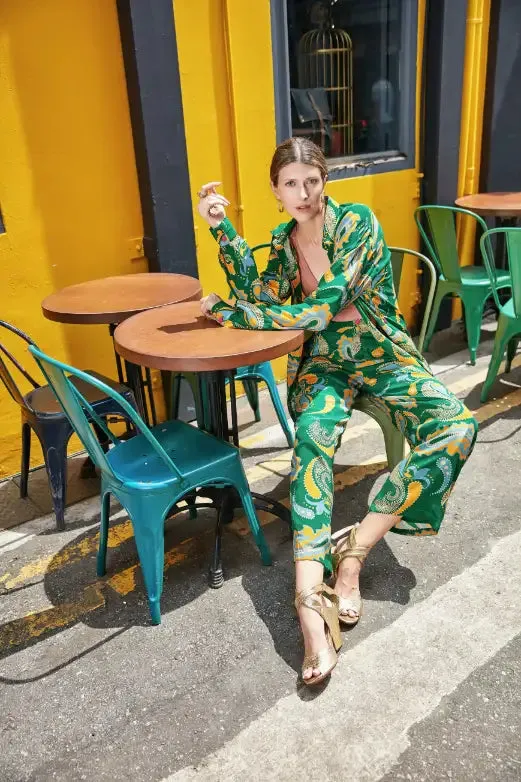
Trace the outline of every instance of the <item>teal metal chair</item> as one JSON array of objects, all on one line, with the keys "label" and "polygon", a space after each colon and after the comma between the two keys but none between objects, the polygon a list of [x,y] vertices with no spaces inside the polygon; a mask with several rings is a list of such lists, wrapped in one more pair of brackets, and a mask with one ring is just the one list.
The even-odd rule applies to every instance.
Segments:
[{"label": "teal metal chair", "polygon": [[[486,378],[481,391],[481,402],[486,402],[506,351],[507,357],[505,369],[506,373],[510,372],[512,361],[516,353],[517,347],[521,337],[521,228],[509,227],[492,229],[484,233],[480,241],[480,248],[485,266],[488,272],[491,283],[495,303],[498,308],[499,314],[493,349]],[[500,275],[496,269],[491,237],[503,239],[506,247],[509,267],[511,272],[512,294],[510,299],[502,303],[498,294],[498,288],[505,287],[497,283]]]},{"label": "teal metal chair", "polygon": [[[94,377],[49,357],[33,346],[28,348],[37,361],[71,423],[94,463],[101,470],[101,520],[97,570],[99,576],[105,575],[109,517],[109,502],[111,493],[129,513],[148,597],[151,617],[154,624],[160,624],[160,597],[163,585],[164,557],[164,523],[173,505],[199,487],[233,487],[239,494],[253,535],[265,565],[271,564],[271,556],[258,521],[238,449],[233,446],[181,421],[172,421],[149,428],[126,400],[111,388]],[[140,433],[128,440],[119,440],[105,425],[65,372],[113,398]],[[91,422],[101,427],[114,446],[104,453],[91,427]],[[220,535],[220,524],[218,520],[216,535]]]},{"label": "teal metal chair", "polygon": [[[477,349],[479,345],[484,306],[487,299],[492,296],[492,285],[485,266],[460,266],[457,244],[455,219],[457,214],[464,215],[475,220],[482,234],[488,230],[485,221],[478,215],[468,210],[455,207],[432,205],[423,205],[416,209],[414,215],[419,231],[438,272],[438,281],[431,315],[425,339],[425,349],[428,349],[437,321],[442,300],[446,295],[459,296],[463,302],[465,321],[471,364],[475,365]],[[506,287],[510,286],[510,274],[503,270],[497,273],[497,287]]]},{"label": "teal metal chair", "polygon": [[[406,257],[414,261],[420,261],[425,268],[417,271],[419,273],[428,272],[427,293],[422,322],[420,329],[417,346],[419,351],[423,352],[426,331],[434,299],[436,284],[436,271],[432,262],[423,254],[413,250],[396,247],[390,247],[394,286],[398,297],[400,290],[403,270]],[[369,396],[359,396],[355,402],[353,408],[367,414],[377,422],[382,430],[385,444],[388,466],[391,471],[404,458],[405,444],[405,439],[403,435],[394,425],[389,415],[383,410]]]},{"label": "teal metal chair", "polygon": [[[258,383],[264,381],[267,387],[280,424],[284,432],[289,447],[293,448],[294,442],[293,432],[289,423],[278,391],[277,384],[270,362],[264,362],[254,365],[239,367],[235,374],[235,381],[242,382],[247,399],[254,414],[255,422],[261,421],[259,406]],[[168,408],[169,417],[177,418],[179,414],[180,389],[181,379],[185,380],[190,387],[194,399],[197,421],[200,427],[204,428],[204,401],[201,397],[202,393],[196,373],[171,373],[170,404]],[[270,244],[261,244],[252,248],[252,255],[259,250],[270,248]]]}]

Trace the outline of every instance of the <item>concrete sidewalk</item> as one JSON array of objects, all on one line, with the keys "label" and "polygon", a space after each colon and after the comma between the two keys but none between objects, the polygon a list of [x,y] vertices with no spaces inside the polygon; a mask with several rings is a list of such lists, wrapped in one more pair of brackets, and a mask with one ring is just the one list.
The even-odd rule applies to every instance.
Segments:
[{"label": "concrete sidewalk", "polygon": [[[390,534],[373,551],[363,571],[364,616],[358,626],[345,634],[341,659],[329,683],[315,692],[297,685],[302,653],[299,630],[292,607],[293,570],[290,534],[281,522],[265,516],[264,529],[275,560],[271,568],[263,567],[242,519],[235,520],[225,534],[223,550],[226,582],[220,591],[208,590],[206,575],[212,544],[213,514],[203,510],[196,522],[181,517],[166,524],[166,568],[161,627],[149,626],[147,606],[130,525],[124,514],[114,506],[107,578],[95,578],[99,500],[86,496],[68,508],[66,532],[56,533],[52,515],[41,515],[46,489],[43,474],[32,475],[31,517],[0,532],[0,684],[2,691],[0,722],[0,779],[4,782],[97,780],[285,780],[521,780],[520,571],[521,538],[517,491],[521,457],[521,357],[516,358],[516,368],[495,385],[496,399],[481,407],[479,387],[485,375],[492,341],[484,338],[477,366],[469,367],[463,344],[452,332],[433,341],[432,367],[476,413],[481,425],[476,449],[456,488],[439,537],[414,540]],[[362,518],[369,498],[386,472],[382,433],[371,420],[358,413],[350,425],[336,459],[335,529]],[[247,426],[251,414],[241,400],[243,456],[252,489],[288,499],[289,451],[268,400],[262,398],[262,424]],[[74,499],[97,491],[73,478]],[[1,486],[0,497],[14,498],[15,484]]]}]

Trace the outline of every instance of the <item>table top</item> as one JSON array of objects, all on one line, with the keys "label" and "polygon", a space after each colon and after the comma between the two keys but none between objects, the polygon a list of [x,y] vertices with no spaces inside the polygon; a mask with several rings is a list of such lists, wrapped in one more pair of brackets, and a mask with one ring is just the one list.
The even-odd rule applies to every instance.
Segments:
[{"label": "table top", "polygon": [[481,215],[493,215],[499,217],[517,217],[521,216],[521,192],[494,192],[492,193],[481,193],[463,196],[455,200],[455,204],[459,207],[471,210]]},{"label": "table top", "polygon": [[246,330],[226,328],[202,315],[198,302],[188,302],[159,308],[138,314],[118,326],[114,335],[116,351],[124,358],[133,363],[151,368],[175,371],[203,371],[228,370],[269,360],[285,355],[302,344],[304,336],[303,330],[282,329],[277,331]]},{"label": "table top", "polygon": [[64,323],[85,324],[113,324],[118,323],[139,312],[174,303],[201,299],[202,291],[199,281],[195,278],[186,275],[169,273],[138,273],[110,277],[88,281],[66,287],[46,297],[42,303],[43,315],[50,320]]}]

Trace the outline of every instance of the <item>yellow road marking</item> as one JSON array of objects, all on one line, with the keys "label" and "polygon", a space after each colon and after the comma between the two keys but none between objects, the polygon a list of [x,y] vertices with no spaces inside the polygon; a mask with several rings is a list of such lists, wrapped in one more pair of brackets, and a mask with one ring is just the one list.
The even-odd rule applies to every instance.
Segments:
[{"label": "yellow road marking", "polygon": [[[127,595],[135,589],[138,563],[112,575],[104,581],[97,581],[85,587],[82,598],[77,601],[50,607],[7,623],[0,628],[0,651],[8,647],[17,647],[42,634],[70,625],[81,617],[105,605],[104,591],[108,586],[122,596]],[[59,569],[80,559],[96,550],[99,537],[97,533],[91,537],[65,547],[59,554],[39,559],[25,565],[15,577],[3,576],[0,580],[10,590],[35,577]],[[363,464],[350,467],[334,476],[335,491],[357,484],[367,477],[377,474],[387,467],[386,461],[380,455]],[[499,399],[493,400],[474,411],[477,421],[483,422],[505,411],[521,404],[521,389],[517,389]],[[165,570],[187,559],[192,552],[196,538],[189,538],[165,552]],[[114,548],[133,536],[130,520],[112,527],[109,536],[109,547]],[[248,534],[249,528],[244,518],[233,520],[228,527],[241,536]],[[269,514],[261,513],[261,524],[265,525],[275,519]],[[280,502],[288,508],[290,498],[285,498]],[[273,462],[280,463],[282,455],[276,457]],[[458,382],[458,392],[465,389]],[[471,387],[467,378],[465,387]]]},{"label": "yellow road marking", "polygon": [[[55,554],[37,559],[24,565],[16,576],[6,573],[0,577],[0,582],[7,589],[13,589],[26,583],[37,577],[56,570],[79,561],[86,556],[98,551],[99,533],[95,533],[93,536],[85,538],[79,542],[65,546],[62,550]],[[128,520],[122,523],[114,525],[109,531],[108,547],[115,548],[133,536],[132,523]]]},{"label": "yellow road marking", "polygon": [[[50,607],[37,612],[32,612],[20,618],[7,623],[0,627],[0,653],[8,648],[18,647],[42,635],[72,624],[87,614],[105,606],[106,602],[103,592],[108,587],[113,588],[121,597],[127,595],[135,589],[136,583],[135,577],[139,567],[137,563],[113,575],[105,581],[97,581],[88,585],[83,589],[82,596],[76,601]],[[188,539],[166,551],[164,565],[165,571],[187,559],[193,551],[195,539]]]},{"label": "yellow road marking", "polygon": [[25,616],[7,623],[0,627],[0,651],[13,647],[21,646],[31,640],[51,631],[68,626],[82,616],[105,605],[105,600],[102,593],[104,584],[97,582],[86,587],[83,591],[83,596],[79,601],[57,605]]}]

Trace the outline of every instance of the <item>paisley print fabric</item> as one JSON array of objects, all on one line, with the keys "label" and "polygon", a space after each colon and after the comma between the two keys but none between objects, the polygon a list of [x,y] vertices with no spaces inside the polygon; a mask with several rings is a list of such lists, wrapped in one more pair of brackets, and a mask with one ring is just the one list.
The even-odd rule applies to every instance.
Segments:
[{"label": "paisley print fabric", "polygon": [[[401,520],[392,530],[401,534],[426,535],[438,532],[453,485],[474,444],[478,425],[467,408],[433,374],[410,338],[394,292],[390,256],[379,224],[369,208],[360,204],[339,205],[329,197],[326,204],[323,241],[331,266],[309,297],[303,294],[297,261],[289,238],[296,221],[283,224],[274,230],[267,269],[259,275],[251,250],[227,219],[212,231],[219,245],[219,261],[226,275],[233,302],[221,300],[212,308],[211,316],[225,327],[251,329],[303,328],[309,333],[303,348],[288,357],[288,406],[297,429],[291,476],[291,497],[295,560],[319,560],[330,572],[331,520],[334,493],[333,476],[334,455],[351,414],[352,405],[358,394],[368,394],[390,417],[397,428],[405,435],[411,449],[407,457],[392,471],[370,506],[371,511],[399,516]],[[358,324],[333,321],[335,315],[354,301],[362,319]]]},{"label": "paisley print fabric", "polygon": [[[330,545],[330,528],[333,497],[333,466],[334,454],[351,413],[352,404],[359,394],[366,394],[383,409],[406,438],[410,447],[410,453],[390,474],[370,506],[370,511],[399,516],[400,520],[391,531],[412,535],[430,535],[438,533],[444,514],[446,504],[458,476],[473,447],[477,431],[476,421],[464,404],[427,370],[411,358],[407,351],[385,338],[368,323],[348,324],[334,323],[327,330],[311,337],[305,345],[303,359],[297,378],[288,395],[288,406],[297,426],[290,486],[295,560],[312,559],[321,561],[329,573],[331,568]],[[324,342],[329,350],[324,358]]]}]

